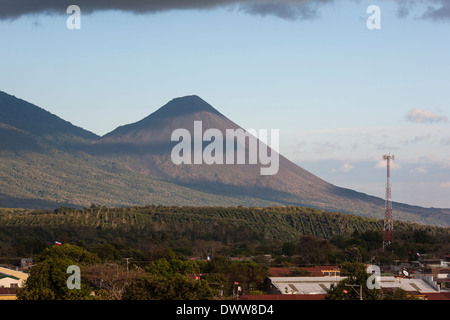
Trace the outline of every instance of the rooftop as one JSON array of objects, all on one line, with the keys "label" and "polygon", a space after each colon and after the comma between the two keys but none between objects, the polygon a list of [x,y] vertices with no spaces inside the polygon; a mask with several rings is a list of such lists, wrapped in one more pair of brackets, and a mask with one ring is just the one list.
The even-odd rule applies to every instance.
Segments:
[{"label": "rooftop", "polygon": [[304,267],[281,267],[271,268],[270,270],[271,274],[275,277],[281,277],[288,276],[294,272],[299,272],[297,271],[305,270],[309,272],[309,276],[314,277],[320,277],[324,276],[324,271],[340,271],[340,268],[338,266],[334,266],[324,265],[326,266]]},{"label": "rooftop", "polygon": [[285,294],[326,294],[330,288],[331,284],[335,284],[346,278],[344,277],[269,277],[271,283],[280,293]]},{"label": "rooftop", "polygon": [[406,291],[416,291],[422,293],[437,293],[437,291],[423,280],[421,279],[416,279],[402,278],[387,276],[385,277],[381,277],[381,281],[380,286],[384,289],[393,289],[400,288]]},{"label": "rooftop", "polygon": [[[269,277],[270,282],[274,289],[275,289],[282,294],[308,294],[312,295],[319,294],[326,294],[332,284],[336,284],[347,277],[334,276],[336,277]],[[380,285],[382,289],[393,289],[400,288],[408,292],[433,293],[438,293],[438,291],[421,279],[400,278],[391,276],[382,276]]]}]

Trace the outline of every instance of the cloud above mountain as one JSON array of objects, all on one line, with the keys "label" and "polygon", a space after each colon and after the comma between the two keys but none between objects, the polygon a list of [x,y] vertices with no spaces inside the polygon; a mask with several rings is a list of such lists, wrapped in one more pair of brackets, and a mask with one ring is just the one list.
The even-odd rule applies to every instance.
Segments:
[{"label": "cloud above mountain", "polygon": [[[188,9],[199,10],[204,10],[222,7],[234,7],[240,12],[254,15],[267,16],[275,16],[279,18],[291,20],[307,20],[319,17],[321,8],[325,5],[334,4],[341,4],[345,1],[333,0],[187,0],[157,0],[153,1],[131,0],[124,1],[114,0],[98,0],[94,1],[84,0],[71,1],[65,0],[44,0],[40,1],[30,0],[0,0],[0,20],[16,19],[21,16],[31,14],[65,14],[68,6],[75,4],[82,8],[83,13],[91,13],[97,11],[116,10],[140,14],[152,13],[173,10],[184,10]],[[398,3],[398,17],[405,17],[409,15],[418,7],[425,8],[418,16],[422,18],[441,21],[450,20],[450,2],[445,0],[386,0]]]},{"label": "cloud above mountain", "polygon": [[426,123],[443,122],[447,122],[448,118],[444,116],[441,116],[437,115],[431,111],[414,108],[409,111],[406,116],[405,115],[406,120],[417,123]]}]

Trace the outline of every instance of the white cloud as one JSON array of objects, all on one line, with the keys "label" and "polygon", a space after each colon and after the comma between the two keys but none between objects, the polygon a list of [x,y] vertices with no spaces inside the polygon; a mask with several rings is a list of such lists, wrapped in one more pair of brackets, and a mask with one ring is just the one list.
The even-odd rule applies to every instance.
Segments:
[{"label": "white cloud", "polygon": [[415,168],[411,170],[410,169],[410,173],[426,174],[428,173],[428,170],[424,168],[420,167],[416,167],[418,168]]},{"label": "white cloud", "polygon": [[[375,168],[386,168],[387,166],[387,161],[383,159],[381,159],[377,161],[375,165]],[[402,167],[398,163],[394,161],[390,161],[390,168],[396,170],[394,169],[399,169]]]},{"label": "white cloud", "polygon": [[335,168],[330,171],[333,172],[344,172],[346,173],[350,171],[355,167],[349,163],[344,163],[339,169],[335,169]]},{"label": "white cloud", "polygon": [[352,165],[348,163],[344,163],[341,167],[341,169],[340,167],[341,171],[346,172],[348,172],[353,169],[353,165]]},{"label": "white cloud", "polygon": [[440,157],[429,155],[419,158],[421,159],[418,160],[422,163],[429,164],[429,165],[443,169],[445,169],[450,168],[450,157]]},{"label": "white cloud", "polygon": [[450,182],[444,182],[440,184],[440,187],[445,188],[450,188]]},{"label": "white cloud", "polygon": [[431,111],[427,110],[423,110],[416,108],[414,108],[409,111],[405,117],[407,120],[412,122],[419,123],[424,123],[443,122],[447,122],[448,118],[444,116],[440,116],[435,114]]}]

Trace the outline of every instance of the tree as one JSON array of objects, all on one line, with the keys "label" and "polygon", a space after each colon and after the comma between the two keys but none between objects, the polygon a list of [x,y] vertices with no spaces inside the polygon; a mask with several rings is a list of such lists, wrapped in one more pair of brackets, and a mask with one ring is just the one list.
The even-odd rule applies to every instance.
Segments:
[{"label": "tree", "polygon": [[367,280],[370,275],[366,272],[366,268],[364,264],[356,262],[348,263],[349,262],[343,264],[341,271],[341,275],[347,278],[340,281],[338,284],[331,287],[326,296],[327,300],[382,300],[382,293],[381,289],[369,289],[367,285]]},{"label": "tree", "polygon": [[211,240],[209,241],[199,239],[194,241],[194,250],[196,254],[201,254],[204,256],[210,255],[214,255],[216,251],[220,249],[222,246],[221,242]]},{"label": "tree", "polygon": [[296,248],[295,244],[294,244],[291,242],[287,242],[282,245],[282,253],[287,256],[293,256],[295,254]]},{"label": "tree", "polygon": [[47,248],[42,251],[34,260],[38,263],[46,260],[58,258],[65,258],[77,263],[84,265],[91,265],[99,262],[100,261],[97,255],[88,251],[85,249],[78,246],[66,243],[60,246],[55,245]]},{"label": "tree", "polygon": [[355,247],[346,248],[344,252],[344,255],[347,261],[350,262],[362,262],[362,257],[359,248],[354,246]]},{"label": "tree", "polygon": [[148,275],[134,279],[126,288],[124,294],[122,295],[122,299],[127,300],[208,300],[214,297],[213,291],[209,286],[207,282],[203,280],[193,280],[186,276],[187,275],[175,274],[172,278],[168,278],[149,274]]},{"label": "tree", "polygon": [[84,273],[91,283],[95,284],[99,288],[97,295],[100,299],[113,300],[118,300],[122,299],[122,295],[127,285],[135,279],[145,274],[144,270],[137,268],[133,268],[127,271],[126,267],[113,263],[109,263],[105,264],[100,264],[84,267]]},{"label": "tree", "polygon": [[400,288],[395,288],[397,289],[387,292],[384,296],[384,300],[418,300],[413,296],[408,294],[404,289]]},{"label": "tree", "polygon": [[186,275],[189,274],[198,273],[199,269],[197,265],[193,261],[183,260],[179,258],[168,259],[163,258],[155,261],[151,263],[145,268],[147,272],[152,274],[169,278],[174,276],[177,273]]},{"label": "tree", "polygon": [[298,256],[296,259],[297,264],[301,265],[310,264],[324,264],[328,263],[329,257],[336,251],[336,247],[333,246],[329,241],[319,238],[315,236],[307,235],[303,235],[300,239],[297,244],[296,251]]},{"label": "tree", "polygon": [[18,289],[16,297],[20,300],[73,300],[88,299],[92,298],[90,294],[91,292],[88,281],[81,272],[80,279],[81,289],[68,289],[67,281],[70,276],[67,272],[69,266],[75,265],[82,268],[84,264],[88,265],[97,262],[98,258],[84,249],[69,244],[65,244],[61,246],[55,246],[46,249],[36,258],[37,264],[31,268],[31,272],[26,282],[24,287]]},{"label": "tree", "polygon": [[116,260],[120,258],[119,255],[118,251],[112,244],[108,243],[106,244],[102,244],[95,247],[90,250],[92,252],[96,254],[101,260],[106,261],[111,261]]},{"label": "tree", "polygon": [[261,288],[265,279],[269,276],[270,272],[268,267],[256,263],[252,261],[231,261],[224,257],[219,256],[215,256],[208,262],[201,265],[201,272],[213,274],[220,274],[232,285],[225,285],[224,288],[232,290],[234,282],[239,282],[239,285],[243,288],[244,292],[247,290],[253,290]]},{"label": "tree", "polygon": [[208,285],[212,288],[214,292],[216,297],[222,297],[227,293],[231,293],[233,289],[234,283],[230,282],[225,276],[224,274],[218,273],[207,273],[209,274],[202,275],[201,279],[207,281]]}]

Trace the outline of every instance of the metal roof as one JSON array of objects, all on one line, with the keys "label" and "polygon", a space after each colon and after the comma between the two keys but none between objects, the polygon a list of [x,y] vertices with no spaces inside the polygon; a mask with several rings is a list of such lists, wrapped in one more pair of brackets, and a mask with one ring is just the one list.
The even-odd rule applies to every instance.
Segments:
[{"label": "metal roof", "polygon": [[0,279],[7,278],[11,278],[15,280],[20,280],[20,279],[11,275],[6,274],[2,273],[0,273]]},{"label": "metal roof", "polygon": [[344,277],[269,277],[272,284],[276,287],[278,291],[284,294],[326,294],[330,288],[331,284],[335,284],[346,278]]},{"label": "metal roof", "polygon": [[[272,285],[275,286],[278,291],[283,294],[326,294],[332,284],[336,284],[347,277],[334,276],[336,277],[269,277]],[[387,276],[382,276],[380,284],[381,288],[386,289],[393,289],[400,288],[406,291],[413,291],[423,293],[434,293],[439,292],[429,285],[422,279],[417,279],[399,278]]]},{"label": "metal roof", "polygon": [[402,278],[392,277],[384,276],[386,277],[381,277],[381,281],[380,286],[385,289],[389,288],[393,289],[400,288],[406,291],[417,291],[421,293],[435,293],[439,291],[437,291],[423,280],[421,279],[416,279]]}]

